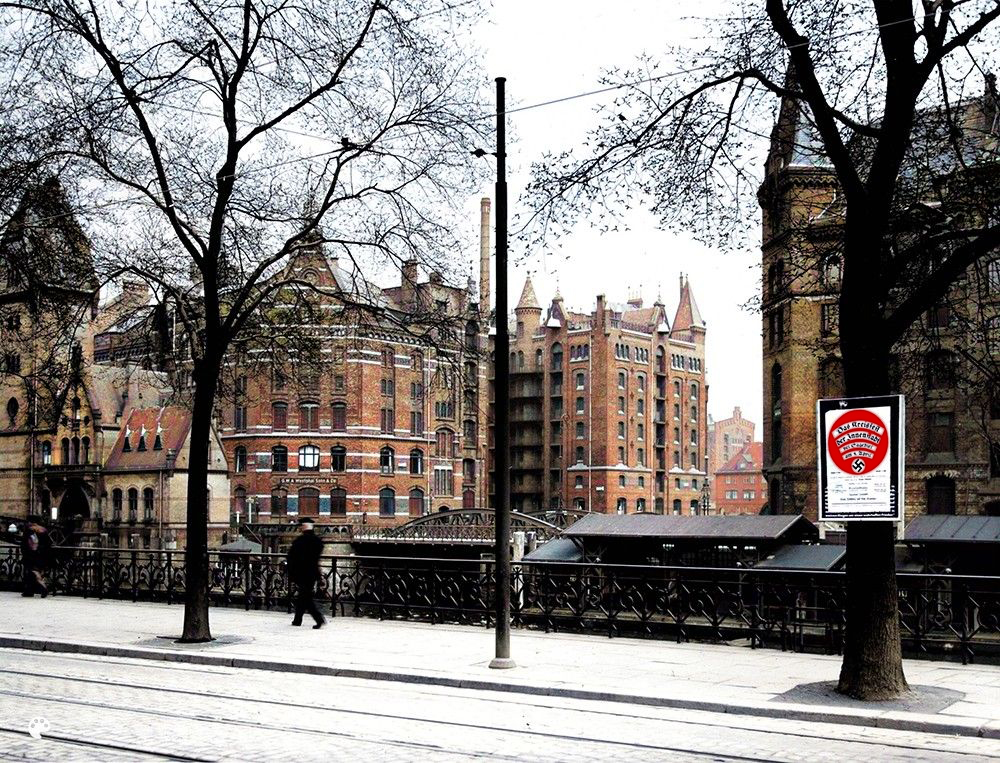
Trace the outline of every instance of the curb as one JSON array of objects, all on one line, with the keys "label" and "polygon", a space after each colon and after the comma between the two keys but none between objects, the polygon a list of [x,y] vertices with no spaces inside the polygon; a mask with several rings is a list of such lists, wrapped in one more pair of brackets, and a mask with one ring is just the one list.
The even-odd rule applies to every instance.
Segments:
[{"label": "curb", "polygon": [[702,711],[735,715],[775,718],[938,734],[1000,739],[1000,723],[957,717],[949,722],[934,716],[914,714],[910,717],[899,711],[887,711],[874,715],[844,710],[819,710],[807,705],[786,703],[744,704],[643,695],[564,687],[558,687],[387,670],[339,667],[148,648],[48,640],[26,637],[0,636],[0,648],[150,660],[335,677],[419,684],[445,687],[640,705]]}]

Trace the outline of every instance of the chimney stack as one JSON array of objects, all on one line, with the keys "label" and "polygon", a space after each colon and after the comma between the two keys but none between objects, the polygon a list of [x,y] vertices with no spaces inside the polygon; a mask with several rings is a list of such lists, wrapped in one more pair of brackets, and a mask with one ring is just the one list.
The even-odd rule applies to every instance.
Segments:
[{"label": "chimney stack", "polygon": [[490,219],[491,201],[489,197],[483,197],[481,201],[481,225],[480,248],[480,275],[479,279],[480,295],[480,312],[484,317],[488,317],[490,310]]}]

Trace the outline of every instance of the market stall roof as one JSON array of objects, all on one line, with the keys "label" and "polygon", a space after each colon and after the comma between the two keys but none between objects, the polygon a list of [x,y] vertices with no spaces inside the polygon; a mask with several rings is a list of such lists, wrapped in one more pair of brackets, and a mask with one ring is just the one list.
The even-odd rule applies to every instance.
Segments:
[{"label": "market stall roof", "polygon": [[580,537],[661,538],[665,540],[761,541],[777,539],[793,531],[812,534],[816,532],[815,526],[802,515],[745,515],[699,516],[666,515],[642,513],[624,515],[592,513],[584,516],[564,531],[563,537]]},{"label": "market stall roof", "polygon": [[756,564],[756,568],[783,570],[812,571],[828,571],[836,569],[842,564],[846,555],[846,547],[838,545],[788,545],[780,548],[772,555]]},{"label": "market stall roof", "polygon": [[539,546],[533,551],[524,556],[524,561],[544,561],[575,562],[583,560],[583,552],[572,539],[561,537],[549,541]]},{"label": "market stall roof", "polygon": [[1000,517],[986,516],[920,515],[915,518],[905,527],[904,542],[913,543],[1000,543]]}]

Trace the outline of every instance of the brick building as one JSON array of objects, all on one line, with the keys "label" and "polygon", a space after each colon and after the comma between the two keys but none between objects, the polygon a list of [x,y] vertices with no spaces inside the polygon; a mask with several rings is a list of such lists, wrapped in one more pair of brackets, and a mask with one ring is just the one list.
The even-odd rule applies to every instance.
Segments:
[{"label": "brick building", "polygon": [[[381,289],[364,281],[356,271],[347,270],[319,243],[301,248],[281,275],[310,283],[316,295],[315,309],[335,315],[331,321],[301,328],[315,342],[312,355],[270,348],[254,350],[251,363],[235,357],[230,365],[234,380],[232,400],[221,404],[222,438],[231,470],[231,510],[240,520],[266,524],[287,523],[299,516],[315,516],[322,522],[354,521],[393,524],[437,510],[485,506],[486,317],[479,307],[489,296],[489,199],[482,199],[480,295],[444,284],[437,272],[421,281],[415,260],[403,264],[400,286]],[[408,322],[432,313],[439,324],[422,335],[407,330]],[[343,306],[353,301],[374,304],[378,312],[352,310]]]},{"label": "brick building", "polygon": [[[714,477],[719,468],[726,464],[745,445],[754,441],[755,423],[742,417],[741,407],[736,406],[733,410],[733,416],[716,421],[709,415],[707,436],[708,450],[708,471],[710,483],[714,486],[715,482]],[[715,503],[715,493],[712,492],[712,503]]]},{"label": "brick building", "polygon": [[[168,491],[186,480],[186,447],[177,427],[163,429],[157,446],[156,426],[148,425],[144,447],[139,451],[140,425],[129,425],[140,412],[156,421],[173,396],[166,374],[141,367],[122,354],[117,365],[94,363],[95,338],[108,328],[145,309],[147,297],[129,290],[100,302],[89,241],[78,224],[57,180],[28,189],[0,241],[0,340],[5,348],[0,369],[0,394],[5,402],[6,418],[0,429],[0,516],[17,521],[34,514],[72,529],[83,538],[124,547],[160,547],[184,540],[183,520],[167,499]],[[210,539],[217,540],[226,524],[229,487],[220,447],[215,449],[210,510]],[[120,457],[126,439],[131,439],[139,457]]]},{"label": "brick building", "polygon": [[662,301],[645,308],[639,298],[614,306],[601,294],[590,314],[568,310],[558,292],[544,312],[528,278],[516,308],[511,349],[511,496],[513,509],[524,511],[566,507],[602,512],[699,514],[706,473],[707,388],[705,361],[706,328],[688,282],[681,276],[677,310],[671,325]]},{"label": "brick building", "polygon": [[748,442],[738,449],[729,460],[719,466],[712,476],[713,512],[721,515],[738,514],[759,514],[767,499],[767,483],[762,474],[762,464],[763,444],[759,442]]},{"label": "brick building", "polygon": [[[815,403],[818,398],[834,398],[844,394],[838,332],[841,261],[837,248],[844,211],[835,176],[810,128],[810,121],[794,102],[783,102],[774,129],[759,198],[763,214],[762,283],[764,426],[764,464],[770,511],[803,514],[815,520],[817,508]],[[893,349],[892,390],[906,395],[906,517],[925,513],[1000,514],[1000,373],[1000,258],[971,267],[955,284],[941,305],[926,314]],[[995,96],[989,94],[953,105],[959,127],[952,137],[969,145],[968,155],[995,162],[1000,134]],[[946,205],[966,188],[985,167],[959,168],[947,154],[951,144],[945,141],[939,158],[931,160],[940,175],[933,206]],[[928,156],[938,149],[931,140],[925,147]]]}]

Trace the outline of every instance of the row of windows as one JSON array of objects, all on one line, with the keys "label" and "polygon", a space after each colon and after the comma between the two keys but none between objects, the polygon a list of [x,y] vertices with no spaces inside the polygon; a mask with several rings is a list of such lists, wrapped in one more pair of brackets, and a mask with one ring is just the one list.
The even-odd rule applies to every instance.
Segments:
[{"label": "row of windows", "polygon": [[650,356],[649,349],[637,347],[634,348],[626,344],[620,343],[616,343],[614,349],[616,359],[627,360],[631,360],[634,358],[638,362],[643,362],[648,363]]},{"label": "row of windows", "polygon": [[[320,467],[320,448],[314,445],[304,445],[298,449],[298,471],[318,471]],[[270,468],[272,472],[288,472],[288,449],[283,446],[276,446],[271,449],[270,458]],[[396,469],[395,449],[387,446],[379,450],[380,470],[383,474],[394,474]],[[330,469],[334,472],[346,472],[347,450],[342,446],[334,446],[330,453]],[[409,473],[416,475],[424,473],[425,456],[421,449],[416,448],[409,451],[408,462]],[[246,472],[248,463],[247,450],[243,445],[234,449],[234,470],[238,473]],[[475,459],[463,459],[463,472],[466,479],[471,480],[475,478]],[[445,454],[439,450],[436,455],[441,456]]]},{"label": "row of windows", "polygon": [[[725,499],[732,500],[740,500],[741,496],[739,490],[729,490],[724,492]],[[755,491],[742,491],[742,500],[756,500],[757,495]]]},{"label": "row of windows", "polygon": [[[90,450],[91,442],[89,437],[62,438],[61,443],[61,465],[90,465]],[[52,465],[52,443],[44,440],[40,445],[41,461],[43,465]]]},{"label": "row of windows", "polygon": [[675,370],[685,370],[700,373],[702,369],[702,360],[699,358],[675,354],[671,354],[671,368]]},{"label": "row of windows", "polygon": [[570,361],[579,360],[587,360],[590,356],[590,349],[589,344],[585,344],[581,345],[572,345],[570,348]]},{"label": "row of windows", "polygon": [[[320,490],[310,487],[303,487],[297,493],[297,511],[300,516],[318,516],[320,512]],[[386,486],[379,491],[379,515],[386,517],[396,516],[396,491]],[[330,514],[334,516],[347,516],[347,491],[342,488],[333,488],[330,492]],[[408,494],[408,512],[410,516],[420,516],[425,513],[426,505],[425,491],[420,488],[412,488]],[[284,515],[288,513],[288,491],[282,488],[274,491],[270,497],[270,511],[272,515]],[[245,488],[239,487],[234,490],[234,500],[233,511],[243,513],[247,511],[247,496]],[[475,501],[474,491],[466,489],[463,493],[463,508],[473,508]],[[435,495],[451,497],[451,492],[439,492],[435,486]]]},{"label": "row of windows", "polygon": [[[154,513],[154,502],[155,494],[153,488],[147,487],[142,490],[143,520],[152,520]],[[127,492],[128,520],[132,522],[137,521],[139,505],[139,491],[135,488],[129,488]],[[121,521],[123,513],[123,502],[126,494],[119,488],[115,488],[112,492],[112,520]]]},{"label": "row of windows", "polygon": [[[319,404],[311,402],[304,402],[299,405],[298,427],[300,431],[315,432],[320,430],[319,411]],[[338,402],[331,405],[330,427],[333,432],[347,432],[346,404]],[[286,431],[288,427],[288,405],[283,402],[274,402],[272,406],[272,431]],[[383,407],[380,411],[380,428],[383,433],[393,434],[396,428],[395,411],[390,407]],[[246,407],[238,404],[235,409],[234,430],[241,432],[246,431],[248,425]],[[424,416],[422,411],[412,411],[410,417],[410,432],[422,436],[424,432]],[[440,401],[435,404],[435,413],[438,418],[454,418],[454,403]],[[475,438],[476,422],[468,419],[464,424],[465,435],[470,438]],[[139,449],[145,449],[143,444]]]}]

